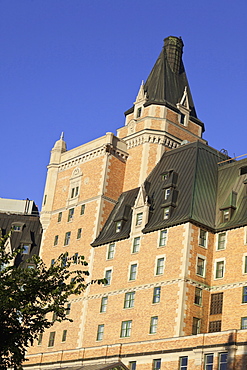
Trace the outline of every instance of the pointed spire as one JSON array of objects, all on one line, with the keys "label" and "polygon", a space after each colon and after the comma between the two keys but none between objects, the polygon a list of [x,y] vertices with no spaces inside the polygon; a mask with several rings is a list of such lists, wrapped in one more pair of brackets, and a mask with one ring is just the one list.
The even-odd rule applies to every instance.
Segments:
[{"label": "pointed spire", "polygon": [[141,103],[141,102],[144,103],[147,99],[147,98],[144,88],[144,81],[142,80],[139,90],[137,97],[136,98],[136,102],[135,100],[134,104]]},{"label": "pointed spire", "polygon": [[60,138],[60,140],[64,140],[64,132],[62,132]]}]

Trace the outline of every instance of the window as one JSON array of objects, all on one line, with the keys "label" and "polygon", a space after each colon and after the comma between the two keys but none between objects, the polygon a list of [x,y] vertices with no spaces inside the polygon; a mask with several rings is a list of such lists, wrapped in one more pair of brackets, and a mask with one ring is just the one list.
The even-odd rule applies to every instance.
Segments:
[{"label": "window", "polygon": [[13,230],[16,231],[21,231],[21,227],[22,229],[21,225],[13,225]]},{"label": "window", "polygon": [[210,313],[210,315],[218,314],[220,314],[222,313],[223,301],[223,293],[216,293],[211,295]]},{"label": "window", "polygon": [[78,264],[79,260],[79,256],[78,252],[76,253],[72,256],[73,262],[74,264]]},{"label": "window", "polygon": [[195,289],[195,296],[194,303],[200,306],[201,306],[202,302],[202,289],[197,287]]},{"label": "window", "polygon": [[164,219],[168,219],[169,217],[170,210],[169,207],[165,207],[167,208],[164,208]]},{"label": "window", "polygon": [[158,333],[157,332],[158,320],[158,316],[153,316],[155,317],[151,317],[150,324],[150,329],[149,333],[152,334]]},{"label": "window", "polygon": [[197,275],[202,276],[204,276],[205,270],[205,260],[202,258],[198,257],[197,262],[197,269],[196,271]]},{"label": "window", "polygon": [[205,248],[206,248],[207,244],[207,232],[205,230],[201,229],[200,228],[199,237],[199,245]]},{"label": "window", "polygon": [[112,270],[106,270],[105,273],[105,277],[106,281],[104,285],[107,286],[111,284]]},{"label": "window", "polygon": [[58,243],[58,240],[59,236],[57,235],[55,235],[54,240],[54,245],[55,247]]},{"label": "window", "polygon": [[243,166],[245,167],[241,167],[240,170],[240,175],[246,174],[247,172],[247,166]]},{"label": "window", "polygon": [[247,329],[247,317],[242,317],[241,320],[241,329]]},{"label": "window", "polygon": [[161,288],[162,287],[155,287],[153,291],[153,301],[151,302],[155,303],[159,303],[160,302]]},{"label": "window", "polygon": [[61,261],[61,265],[62,267],[66,267],[67,261],[67,256],[63,256]]},{"label": "window", "polygon": [[62,342],[65,342],[66,340],[67,334],[67,330],[63,330],[62,338]]},{"label": "window", "polygon": [[247,257],[245,254],[244,259],[244,273],[247,273]]},{"label": "window", "polygon": [[170,194],[171,190],[172,189],[169,188],[165,189],[164,195],[164,199],[167,200]]},{"label": "window", "polygon": [[54,323],[57,319],[57,313],[55,312],[53,312],[52,320]]},{"label": "window", "polygon": [[217,279],[218,278],[223,278],[224,276],[224,261],[220,261],[216,262],[215,278]]},{"label": "window", "polygon": [[129,370],[136,370],[136,361],[130,361],[129,364]]},{"label": "window", "polygon": [[120,337],[130,337],[131,333],[132,320],[127,320],[129,321],[123,321],[121,325],[121,330]]},{"label": "window", "polygon": [[161,359],[154,359],[153,362],[153,370],[160,370],[161,368]]},{"label": "window", "polygon": [[132,264],[130,267],[129,280],[136,280],[137,270],[137,264]]},{"label": "window", "polygon": [[122,221],[117,221],[116,224],[116,231],[117,233],[121,231]]},{"label": "window", "polygon": [[225,249],[225,243],[226,237],[226,233],[221,233],[218,235],[218,239],[217,250],[221,250]]},{"label": "window", "polygon": [[71,232],[66,232],[64,242],[64,246],[65,246],[69,245],[70,241]]},{"label": "window", "polygon": [[220,332],[221,330],[221,320],[215,320],[217,321],[213,321],[209,322],[209,333],[214,332]]},{"label": "window", "polygon": [[79,186],[77,186],[71,189],[71,198],[74,198],[78,196],[79,192]]},{"label": "window", "polygon": [[43,337],[43,333],[40,333],[38,337],[38,343],[36,344],[41,345],[42,343]]},{"label": "window", "polygon": [[207,354],[205,355],[204,366],[204,370],[213,370],[213,363],[214,355],[212,354]]},{"label": "window", "polygon": [[130,308],[134,307],[135,292],[127,292],[129,293],[125,293],[124,306],[124,308]]},{"label": "window", "polygon": [[97,333],[97,337],[96,340],[99,341],[103,339],[104,329],[104,324],[100,324],[102,325],[98,325]]},{"label": "window", "polygon": [[160,234],[159,245],[160,246],[165,246],[166,244],[167,234],[167,230],[161,230]]},{"label": "window", "polygon": [[51,259],[51,265],[52,267],[55,263],[55,259]]},{"label": "window", "polygon": [[227,370],[227,353],[220,353],[219,356],[219,370]]},{"label": "window", "polygon": [[222,222],[224,223],[229,221],[230,219],[230,209],[226,209],[222,211]]},{"label": "window", "polygon": [[137,118],[141,117],[142,107],[139,107],[137,110]]},{"label": "window", "polygon": [[71,305],[72,304],[68,303],[65,310],[65,315],[68,316],[70,314],[71,310]]},{"label": "window", "polygon": [[77,239],[80,239],[82,234],[82,228],[79,228],[77,231]]},{"label": "window", "polygon": [[68,214],[68,220],[67,221],[69,222],[73,220],[74,212],[74,208],[70,208],[72,209],[69,209]]},{"label": "window", "polygon": [[164,257],[160,258],[157,259],[156,270],[156,275],[160,275],[163,274],[164,270]]},{"label": "window", "polygon": [[180,124],[185,125],[185,118],[186,118],[185,114],[181,113],[180,114]]},{"label": "window", "polygon": [[140,226],[142,223],[143,213],[138,213],[136,217],[136,226]]},{"label": "window", "polygon": [[50,347],[54,346],[55,338],[55,333],[57,332],[51,332],[49,337],[48,346],[49,347]]},{"label": "window", "polygon": [[188,362],[188,357],[186,356],[182,356],[184,357],[180,357],[179,360],[179,370],[187,370]]},{"label": "window", "polygon": [[132,253],[137,253],[139,252],[140,242],[140,237],[135,237],[133,241]]},{"label": "window", "polygon": [[200,331],[201,319],[194,317],[193,316],[192,331],[192,335],[195,335],[200,333]]},{"label": "window", "polygon": [[57,221],[60,222],[61,222],[62,218],[62,212],[59,212],[58,215],[58,217]]},{"label": "window", "polygon": [[85,211],[85,204],[84,204],[80,206],[82,207],[81,208],[80,215],[84,215]]},{"label": "window", "polygon": [[110,260],[108,259],[113,259],[115,250],[115,245],[116,244],[113,243],[109,244],[107,254],[107,259]]},{"label": "window", "polygon": [[106,312],[107,309],[108,297],[102,297],[101,301],[100,312],[102,313]]},{"label": "window", "polygon": [[247,303],[247,286],[245,286],[243,287],[242,296],[242,303]]},{"label": "window", "polygon": [[25,254],[29,254],[30,245],[23,245],[22,248],[23,248],[22,253]]}]

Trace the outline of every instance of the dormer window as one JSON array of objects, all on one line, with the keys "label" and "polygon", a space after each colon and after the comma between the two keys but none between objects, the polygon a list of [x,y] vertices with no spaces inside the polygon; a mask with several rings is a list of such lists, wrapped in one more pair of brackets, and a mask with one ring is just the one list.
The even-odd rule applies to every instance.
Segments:
[{"label": "dormer window", "polygon": [[229,221],[230,219],[230,209],[226,209],[222,211],[222,222],[224,223]]},{"label": "dormer window", "polygon": [[12,224],[12,227],[13,231],[22,231],[22,229],[24,225],[25,224],[20,222],[16,222]]},{"label": "dormer window", "polygon": [[242,175],[247,174],[247,166],[243,166],[245,167],[241,167],[240,170],[240,175]]},{"label": "dormer window", "polygon": [[19,225],[14,225],[13,228],[14,231],[21,231],[21,226]]},{"label": "dormer window", "polygon": [[167,200],[171,192],[171,190],[172,189],[169,188],[165,189],[164,197],[166,201]]},{"label": "dormer window", "polygon": [[167,207],[165,208],[164,209],[164,219],[168,219],[170,214],[170,209],[171,208]]},{"label": "dormer window", "polygon": [[23,251],[22,249],[22,254],[29,254],[30,249],[30,245],[23,245],[22,247]]},{"label": "dormer window", "polygon": [[136,217],[136,226],[140,226],[142,224],[143,214],[144,213],[138,213]]},{"label": "dormer window", "polygon": [[185,125],[185,118],[186,118],[185,114],[181,113],[180,116],[180,124]]},{"label": "dormer window", "polygon": [[117,221],[116,224],[116,231],[117,233],[121,231],[122,222],[121,221]]},{"label": "dormer window", "polygon": [[137,110],[137,116],[135,117],[140,118],[141,117],[142,109],[142,107],[139,107]]}]

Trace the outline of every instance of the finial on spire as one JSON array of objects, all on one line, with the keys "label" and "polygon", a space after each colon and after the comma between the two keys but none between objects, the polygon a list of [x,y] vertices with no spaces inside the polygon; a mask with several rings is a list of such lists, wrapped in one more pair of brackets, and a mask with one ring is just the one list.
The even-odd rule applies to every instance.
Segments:
[{"label": "finial on spire", "polygon": [[63,140],[64,138],[64,132],[62,132],[60,138],[60,140]]}]

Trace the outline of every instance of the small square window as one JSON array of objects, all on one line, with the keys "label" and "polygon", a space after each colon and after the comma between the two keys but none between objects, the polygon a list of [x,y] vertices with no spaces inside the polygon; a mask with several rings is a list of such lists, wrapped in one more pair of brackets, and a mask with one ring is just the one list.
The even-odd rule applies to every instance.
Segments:
[{"label": "small square window", "polygon": [[123,321],[121,325],[121,330],[120,337],[130,337],[131,334],[132,320],[127,320],[129,321]]},{"label": "small square window", "polygon": [[206,354],[205,357],[205,364],[204,369],[207,370],[213,370],[213,365],[214,355],[212,354]]},{"label": "small square window", "polygon": [[101,301],[100,312],[102,313],[106,312],[107,309],[108,297],[102,297]]},{"label": "small square window", "polygon": [[137,253],[139,252],[140,242],[140,237],[135,237],[133,241],[132,253]]},{"label": "small square window", "polygon": [[134,307],[135,293],[136,292],[129,292],[125,294],[124,304],[124,308],[130,308]]},{"label": "small square window", "polygon": [[85,204],[84,204],[80,206],[82,207],[81,208],[80,215],[84,215],[85,211]]},{"label": "small square window", "polygon": [[167,234],[167,230],[161,230],[160,233],[159,246],[162,247],[160,246],[165,246],[166,244]]},{"label": "small square window", "polygon": [[108,261],[109,259],[113,259],[115,251],[115,243],[110,243],[108,247],[107,256]]},{"label": "small square window", "polygon": [[72,209],[69,209],[68,216],[68,220],[66,221],[71,222],[73,220],[74,214],[74,208],[70,208]]},{"label": "small square window", "polygon": [[82,228],[79,228],[77,231],[77,239],[80,239],[82,235]]},{"label": "small square window", "polygon": [[221,278],[225,277],[224,276],[224,261],[218,261],[217,263],[216,261],[216,266],[215,277],[216,279]]},{"label": "small square window", "polygon": [[70,242],[71,232],[66,232],[64,242],[64,246],[70,245],[69,244]]},{"label": "small square window", "polygon": [[221,330],[221,320],[215,320],[217,321],[213,321],[209,322],[209,333],[216,332],[220,332]]},{"label": "small square window", "polygon": [[156,270],[156,275],[162,275],[164,272],[164,257],[160,258],[157,259]]},{"label": "small square window", "polygon": [[54,240],[54,245],[55,247],[58,243],[58,240],[59,236],[57,235],[55,235]]},{"label": "small square window", "polygon": [[67,330],[63,330],[62,338],[62,342],[65,342],[67,337]]},{"label": "small square window", "polygon": [[138,213],[136,217],[136,226],[138,226],[142,225],[143,213]]},{"label": "small square window", "polygon": [[151,302],[155,303],[159,303],[160,302],[161,288],[162,287],[155,287],[153,291],[153,301]]},{"label": "small square window", "polygon": [[247,317],[242,317],[241,320],[241,329],[247,329]]},{"label": "small square window", "polygon": [[171,190],[172,189],[169,188],[165,189],[164,195],[164,199],[167,200],[170,194]]},{"label": "small square window", "polygon": [[130,266],[130,270],[129,279],[131,281],[136,280],[137,270],[137,264],[133,264]]},{"label": "small square window", "polygon": [[102,325],[98,325],[97,335],[97,339],[96,340],[98,341],[103,340],[104,328],[104,324],[100,324]]},{"label": "small square window", "polygon": [[58,215],[58,217],[57,221],[60,222],[61,222],[62,218],[62,212],[59,212]]},{"label": "small square window", "polygon": [[105,273],[105,277],[106,281],[104,285],[107,286],[111,284],[112,272],[112,270],[106,270]]},{"label": "small square window", "polygon": [[204,277],[205,271],[205,260],[202,258],[198,257],[197,262],[197,269],[196,271],[197,275]]},{"label": "small square window", "polygon": [[199,245],[205,248],[206,248],[207,244],[207,231],[206,231],[202,229],[200,229],[199,236]]},{"label": "small square window", "polygon": [[55,338],[55,336],[56,332],[51,332],[49,336],[48,348],[49,347],[50,347],[54,346]]},{"label": "small square window", "polygon": [[247,286],[244,286],[242,292],[242,303],[247,303]]},{"label": "small square window", "polygon": [[153,362],[153,370],[160,370],[161,368],[161,359],[154,359]]},{"label": "small square window", "polygon": [[184,357],[180,357],[179,360],[179,370],[187,370],[188,368],[188,357],[186,356],[182,356]]},{"label": "small square window", "polygon": [[170,214],[170,210],[169,207],[165,207],[167,208],[164,208],[164,219],[168,219]]},{"label": "small square window", "polygon": [[219,234],[218,235],[218,239],[217,250],[221,250],[225,249],[226,233],[221,233]]},{"label": "small square window", "polygon": [[197,287],[195,289],[195,296],[194,303],[200,306],[201,306],[202,302],[202,289]]},{"label": "small square window", "polygon": [[195,335],[200,333],[200,329],[201,321],[199,318],[193,317],[192,331],[192,335]]},{"label": "small square window", "polygon": [[155,317],[151,317],[150,324],[150,329],[149,333],[152,334],[158,333],[157,332],[158,320],[158,316],[153,316]]}]

